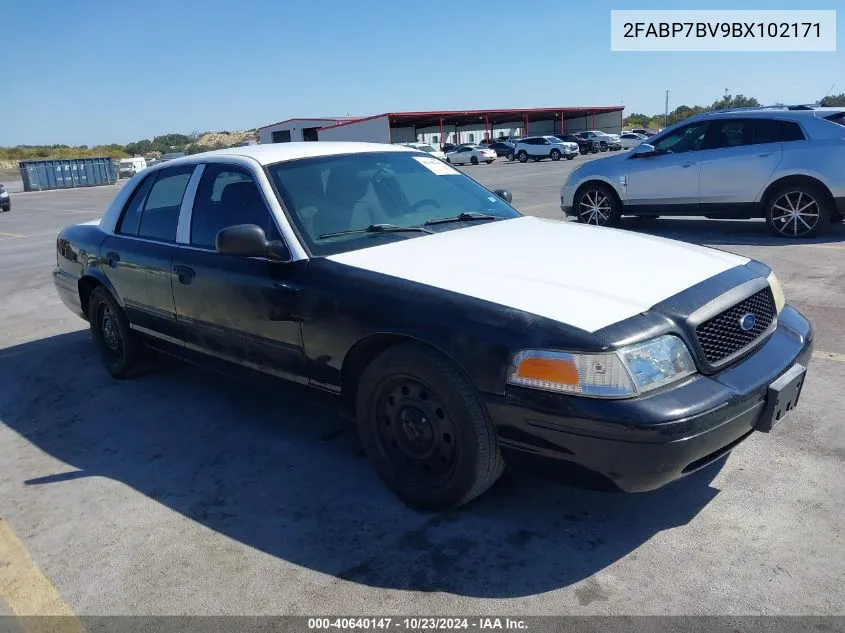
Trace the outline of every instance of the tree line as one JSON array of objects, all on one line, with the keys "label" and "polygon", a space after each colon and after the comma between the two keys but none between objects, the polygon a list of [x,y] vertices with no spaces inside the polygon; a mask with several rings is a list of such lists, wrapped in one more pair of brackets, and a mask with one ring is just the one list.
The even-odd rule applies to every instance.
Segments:
[{"label": "tree line", "polygon": [[[20,145],[12,147],[0,147],[0,161],[79,158],[98,156],[106,156],[114,158],[122,158],[132,156],[159,156],[164,153],[181,152],[192,154],[229,147],[226,143],[206,144],[196,143],[203,135],[196,133],[188,135],[175,133],[157,136],[152,139],[144,139],[123,145],[113,143],[93,146],[83,145],[71,146],[62,144],[46,145]],[[225,131],[218,134],[225,135],[231,134]]]},{"label": "tree line", "polygon": [[[727,94],[720,99],[715,101],[709,106],[693,106],[681,105],[668,113],[668,118],[664,113],[651,116],[639,113],[632,113],[623,119],[623,126],[627,128],[640,128],[655,130],[672,125],[700,113],[730,108],[760,106],[760,102],[755,97],[747,97],[741,94],[735,95]],[[820,105],[825,106],[845,106],[845,93],[829,96],[821,100]]]}]

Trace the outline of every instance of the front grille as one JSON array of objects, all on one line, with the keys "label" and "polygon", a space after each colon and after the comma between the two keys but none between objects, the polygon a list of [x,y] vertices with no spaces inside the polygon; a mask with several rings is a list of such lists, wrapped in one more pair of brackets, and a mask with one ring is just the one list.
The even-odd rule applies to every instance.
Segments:
[{"label": "front grille", "polygon": [[[767,287],[698,326],[696,330],[696,335],[703,354],[709,363],[715,365],[724,359],[754,343],[771,325],[775,317],[775,306],[771,290]],[[740,320],[748,313],[754,314],[754,325],[747,331],[740,326]]]}]

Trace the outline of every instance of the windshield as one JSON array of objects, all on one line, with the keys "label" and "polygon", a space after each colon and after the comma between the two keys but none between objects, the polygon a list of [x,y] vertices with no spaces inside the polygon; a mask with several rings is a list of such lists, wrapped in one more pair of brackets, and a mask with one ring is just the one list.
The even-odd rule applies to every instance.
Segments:
[{"label": "windshield", "polygon": [[[500,198],[451,166],[433,157],[418,152],[374,152],[303,159],[269,165],[267,169],[299,236],[312,255],[325,256],[405,239],[416,239],[426,234],[419,232],[376,232],[323,237],[319,236],[383,224],[404,227],[422,227],[425,222],[466,213],[478,213],[501,218],[519,218],[519,213]],[[435,225],[435,231],[445,231],[470,225],[459,222]]]}]

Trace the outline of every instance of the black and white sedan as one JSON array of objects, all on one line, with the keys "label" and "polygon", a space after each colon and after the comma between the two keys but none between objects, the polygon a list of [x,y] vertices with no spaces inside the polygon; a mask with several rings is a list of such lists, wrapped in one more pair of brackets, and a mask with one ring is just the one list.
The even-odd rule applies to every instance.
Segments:
[{"label": "black and white sedan", "polygon": [[382,478],[406,503],[425,508],[452,508],[473,499],[497,481],[510,450],[587,467],[624,491],[652,490],[714,462],[754,433],[780,424],[797,403],[814,342],[811,324],[786,302],[776,278],[764,264],[725,252],[623,231],[523,216],[510,205],[507,191],[491,192],[446,163],[409,147],[356,143],[305,142],[233,148],[167,161],[132,177],[98,222],[68,227],[58,236],[55,285],[65,305],[89,321],[93,340],[107,370],[118,379],[136,374],[150,348],[242,376],[266,378],[330,397],[355,414],[364,449]]}]

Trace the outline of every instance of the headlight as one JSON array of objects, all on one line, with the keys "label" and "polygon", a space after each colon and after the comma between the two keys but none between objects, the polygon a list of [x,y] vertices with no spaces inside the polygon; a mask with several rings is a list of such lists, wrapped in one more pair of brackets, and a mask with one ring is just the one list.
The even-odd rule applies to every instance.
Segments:
[{"label": "headlight", "polygon": [[775,303],[776,309],[778,314],[780,313],[786,302],[782,288],[774,272],[771,272],[767,279],[771,289]]},{"label": "headlight", "polygon": [[547,350],[524,350],[515,355],[508,374],[508,382],[513,385],[598,398],[618,398],[633,397],[678,380],[695,373],[695,366],[690,353],[681,339],[672,335],[664,335],[651,340],[621,348],[613,352],[601,353],[575,353]]}]

